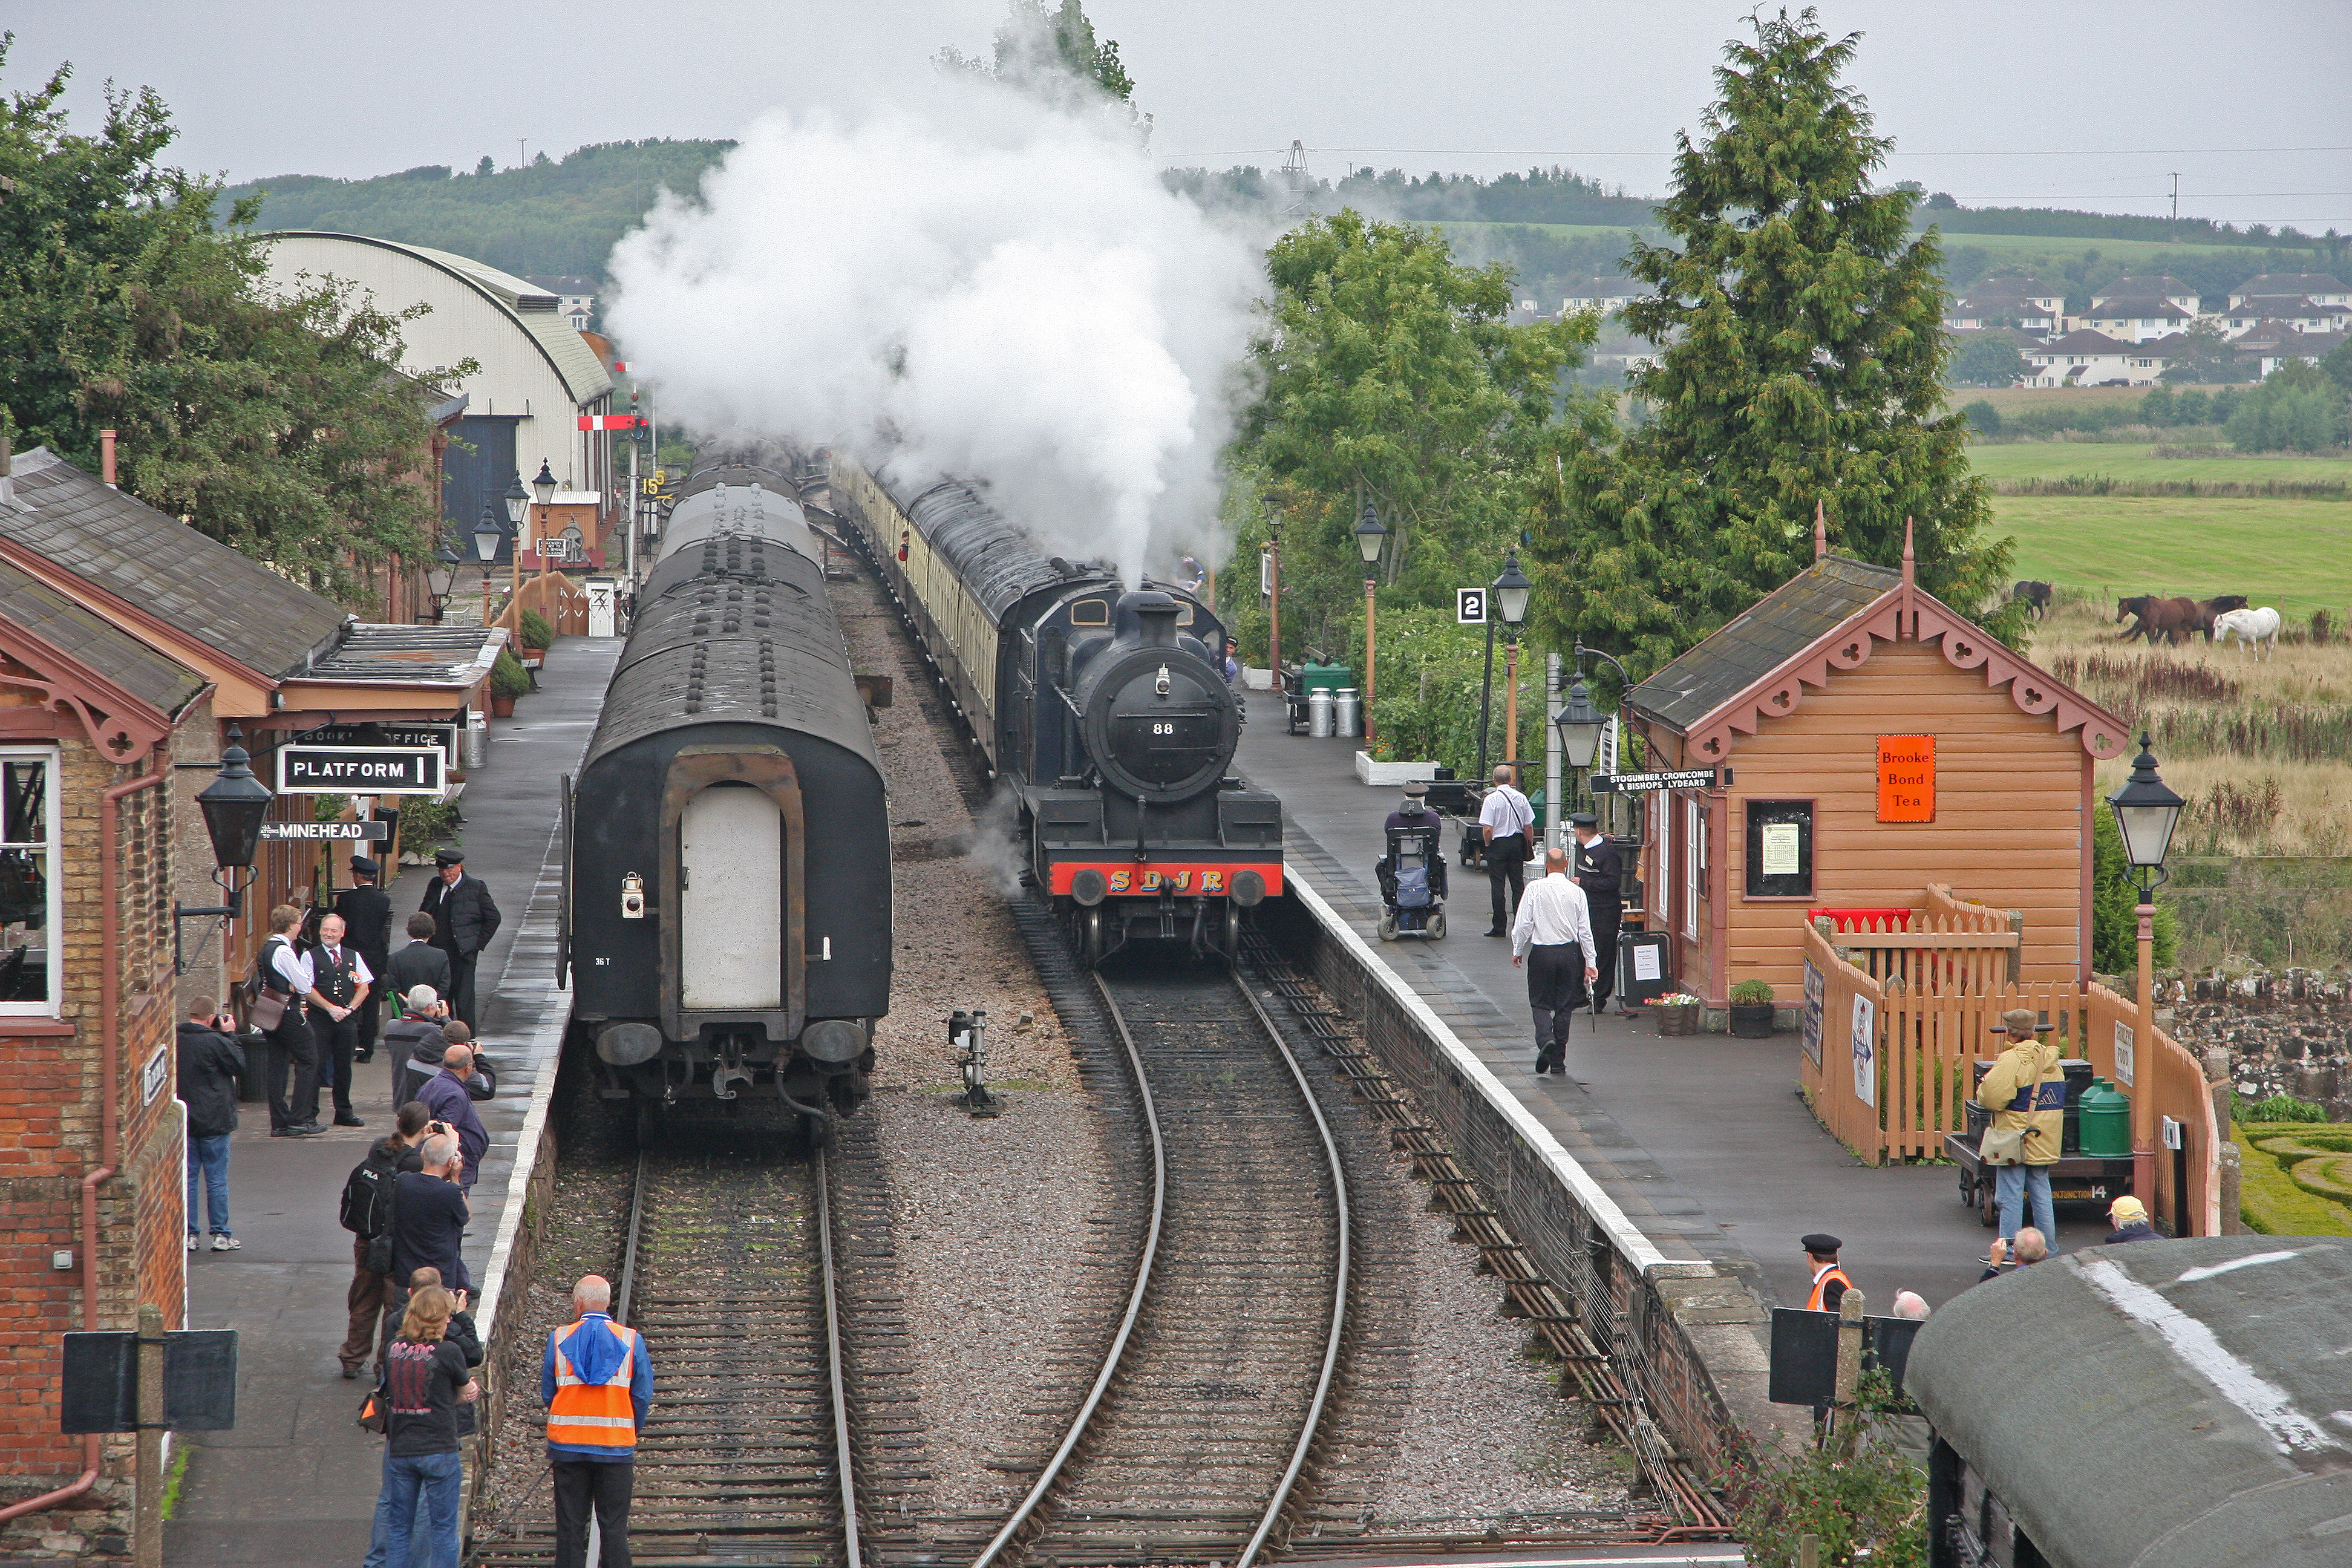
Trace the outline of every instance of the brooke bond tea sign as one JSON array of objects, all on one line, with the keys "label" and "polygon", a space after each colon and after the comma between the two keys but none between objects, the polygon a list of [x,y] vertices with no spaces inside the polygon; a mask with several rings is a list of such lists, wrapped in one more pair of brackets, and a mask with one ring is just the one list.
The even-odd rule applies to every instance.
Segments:
[{"label": "brooke bond tea sign", "polygon": [[1934,820],[1936,784],[1936,743],[1934,736],[1880,736],[1877,742],[1878,820],[1884,822],[1930,822]]}]

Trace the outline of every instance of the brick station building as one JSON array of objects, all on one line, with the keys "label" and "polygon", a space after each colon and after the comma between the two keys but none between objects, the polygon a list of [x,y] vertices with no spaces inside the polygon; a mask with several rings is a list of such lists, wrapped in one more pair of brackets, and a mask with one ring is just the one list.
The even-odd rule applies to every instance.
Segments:
[{"label": "brick station building", "polygon": [[2126,725],[1916,585],[1908,539],[1900,571],[1832,555],[1818,536],[1815,563],[1628,693],[1627,702],[1652,770],[1715,770],[1716,784],[1651,794],[1640,864],[1649,929],[1669,933],[1675,985],[1721,1010],[1732,985],[1749,977],[1771,983],[1783,1007],[1802,1000],[1802,919],[1811,908],[1916,909],[1931,882],[1998,910],[2021,911],[2021,981],[2089,981],[2095,763],[2125,750]]},{"label": "brick station building", "polygon": [[[266,841],[236,921],[188,921],[185,972],[174,974],[174,904],[219,905],[212,850],[194,796],[211,782],[233,726],[268,781],[274,748],[329,722],[457,721],[482,705],[489,663],[505,635],[494,628],[362,624],[329,601],[39,448],[12,457],[0,447],[0,1384],[15,1394],[0,1415],[0,1561],[131,1552],[134,1440],[59,1435],[60,1334],[73,1330],[134,1330],[141,1305],[161,1308],[168,1329],[184,1324],[184,1122],[175,1093],[174,1026],[192,1002],[223,1000],[227,980],[247,972],[271,904],[323,902],[341,869],[317,843]],[[271,806],[274,819],[311,820],[317,796],[284,795]]]}]

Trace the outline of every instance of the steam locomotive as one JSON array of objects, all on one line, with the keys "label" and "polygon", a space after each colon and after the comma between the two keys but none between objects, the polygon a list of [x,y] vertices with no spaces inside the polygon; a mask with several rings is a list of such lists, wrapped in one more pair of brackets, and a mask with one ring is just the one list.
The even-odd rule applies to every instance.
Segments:
[{"label": "steam locomotive", "polygon": [[992,776],[1017,793],[1028,876],[1052,898],[1089,963],[1139,938],[1187,942],[1194,953],[1238,953],[1244,911],[1284,891],[1280,799],[1228,775],[1244,711],[1221,674],[1224,630],[1210,609],[1187,593],[1147,580],[1129,592],[1108,564],[1047,556],[970,480],[950,479],[919,487],[833,458],[832,500],[875,562]]},{"label": "steam locomotive", "polygon": [[642,1123],[663,1106],[771,1095],[821,1139],[868,1094],[874,1026],[887,1010],[892,966],[890,858],[884,782],[867,716],[824,585],[821,552],[787,473],[737,462],[695,472],[675,503],[577,783],[564,782],[560,963],[572,976],[574,1027],[592,1043],[601,1092],[637,1101]]}]

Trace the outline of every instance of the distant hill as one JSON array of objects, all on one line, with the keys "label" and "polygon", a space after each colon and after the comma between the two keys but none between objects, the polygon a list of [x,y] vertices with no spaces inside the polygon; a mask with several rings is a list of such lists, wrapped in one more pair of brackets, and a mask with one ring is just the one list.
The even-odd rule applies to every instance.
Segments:
[{"label": "distant hill", "polygon": [[704,173],[735,145],[732,142],[651,140],[584,145],[555,162],[543,154],[528,168],[456,174],[449,166],[428,165],[362,181],[289,174],[230,187],[221,196],[217,209],[225,219],[236,201],[257,194],[265,197],[257,226],[265,229],[313,229],[353,233],[437,248],[476,258],[515,274],[572,274],[601,280],[613,244],[641,222],[661,189],[691,195]]}]

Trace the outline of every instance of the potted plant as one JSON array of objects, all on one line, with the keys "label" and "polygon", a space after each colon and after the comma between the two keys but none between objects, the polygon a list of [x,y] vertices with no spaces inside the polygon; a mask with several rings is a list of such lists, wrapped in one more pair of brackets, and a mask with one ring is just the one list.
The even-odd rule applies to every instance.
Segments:
[{"label": "potted plant", "polygon": [[542,652],[551,647],[554,636],[551,625],[537,609],[525,608],[519,618],[520,644],[527,649]]},{"label": "potted plant", "polygon": [[489,684],[492,713],[498,717],[511,717],[517,698],[530,691],[530,679],[528,672],[509,649],[502,647],[498,655],[491,672]]},{"label": "potted plant", "polygon": [[1656,1015],[1656,1031],[1659,1036],[1685,1036],[1696,1034],[1703,1009],[1700,998],[1686,993],[1675,993],[1660,996],[1652,1004]]},{"label": "potted plant", "polygon": [[1774,1031],[1774,992],[1770,984],[1759,979],[1747,979],[1735,984],[1728,993],[1729,1033],[1737,1038],[1769,1038]]}]

